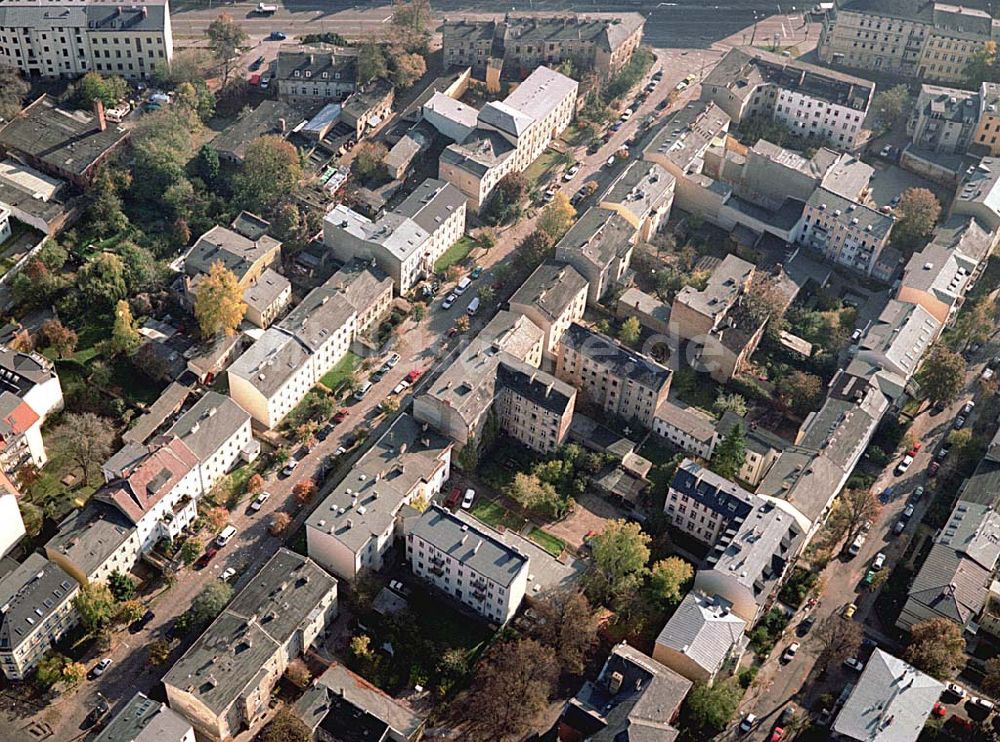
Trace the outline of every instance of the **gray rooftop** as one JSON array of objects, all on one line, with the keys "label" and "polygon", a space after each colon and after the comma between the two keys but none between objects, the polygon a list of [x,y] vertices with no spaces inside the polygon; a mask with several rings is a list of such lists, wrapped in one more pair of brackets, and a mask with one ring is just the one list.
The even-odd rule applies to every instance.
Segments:
[{"label": "gray rooftop", "polygon": [[308,526],[329,533],[355,551],[364,546],[371,538],[380,536],[390,528],[400,507],[413,493],[418,484],[429,481],[441,465],[441,461],[453,444],[434,431],[428,430],[408,414],[401,414],[391,426],[354,465],[306,520]]},{"label": "gray rooftop", "polygon": [[283,319],[277,324],[280,330],[294,337],[314,354],[330,340],[335,331],[348,324],[357,311],[336,286],[325,284],[310,291],[296,307]]},{"label": "gray rooftop", "polygon": [[279,51],[275,71],[275,80],[301,80],[308,79],[313,81],[338,79],[353,84],[357,77],[356,69],[358,49],[348,47],[323,48],[304,47],[297,49],[283,49]]},{"label": "gray rooftop", "polygon": [[559,319],[582,292],[586,293],[588,281],[572,266],[548,260],[537,267],[511,297],[509,304],[534,307],[551,322]]},{"label": "gray rooftop", "polygon": [[386,212],[374,221],[342,204],[339,204],[324,217],[326,222],[360,240],[378,245],[389,252],[401,262],[424,245],[431,234],[413,220],[398,212]]},{"label": "gray rooftop", "polygon": [[184,269],[190,275],[207,274],[214,262],[220,262],[235,275],[238,281],[242,281],[248,270],[259,260],[280,247],[281,243],[268,235],[264,235],[255,241],[229,228],[222,226],[215,226],[200,237],[184,258]]},{"label": "gray rooftop", "polygon": [[410,709],[340,663],[333,662],[305,693],[295,706],[295,714],[306,723],[310,730],[315,730],[331,712],[339,717],[342,722],[347,722],[360,712],[381,721],[405,739],[410,739],[423,724],[423,720]]},{"label": "gray rooftop", "polygon": [[694,167],[712,140],[729,129],[730,117],[714,103],[695,101],[674,112],[664,119],[659,129],[643,151],[644,159],[649,160],[656,156],[665,157],[681,170],[686,171],[690,168],[694,171],[700,172],[700,167]]},{"label": "gray rooftop", "polygon": [[675,187],[675,178],[660,165],[636,159],[630,163],[600,198],[600,202],[619,204],[633,214],[639,220],[646,218],[650,213],[667,202]]},{"label": "gray rooftop", "polygon": [[101,503],[91,502],[81,509],[75,510],[60,523],[58,533],[46,543],[46,549],[64,555],[86,575],[90,575],[96,569],[107,561],[134,532],[134,528],[122,514],[112,507],[104,507]]},{"label": "gray rooftop", "polygon": [[1000,158],[992,157],[985,157],[964,176],[956,194],[955,200],[956,204],[973,203],[981,204],[996,214],[1000,215]]},{"label": "gray rooftop", "polygon": [[913,374],[927,350],[937,337],[941,324],[921,306],[891,299],[879,316],[866,331],[859,343],[858,357],[908,378]]},{"label": "gray rooftop", "polygon": [[269,398],[306,362],[308,355],[306,348],[297,340],[276,327],[271,327],[241,355],[229,368],[228,372],[249,381],[264,396]]},{"label": "gray rooftop", "polygon": [[[0,148],[12,154],[22,155],[42,163],[58,172],[67,172],[80,176],[123,142],[129,134],[124,127],[111,123],[101,132],[95,114],[88,111],[72,110],[58,106],[53,99],[43,95],[0,129]],[[114,10],[115,6],[108,5],[108,11]]]},{"label": "gray rooftop", "polygon": [[177,420],[175,424],[167,431],[166,435],[179,437],[196,456],[200,463],[204,463],[221,448],[224,443],[228,440],[250,421],[250,414],[231,398],[214,391],[209,391],[196,404]]},{"label": "gray rooftop", "polygon": [[[123,443],[138,446],[146,442],[161,425],[180,410],[192,391],[189,387],[175,382],[171,382],[149,408],[122,436]],[[132,449],[117,460],[114,456],[104,464],[105,468],[113,468],[118,471],[124,468],[121,462],[128,461],[135,461],[138,454],[139,449]]]},{"label": "gray rooftop", "polygon": [[164,703],[150,699],[139,691],[122,710],[118,712],[93,742],[183,742],[192,732],[192,726],[184,717],[172,710]]},{"label": "gray rooftop", "polygon": [[342,293],[347,302],[361,314],[367,309],[384,293],[392,290],[392,279],[385,274],[381,269],[369,262],[359,259],[354,259],[345,264],[325,282],[324,287]]},{"label": "gray rooftop", "polygon": [[0,612],[0,650],[11,651],[17,647],[50,615],[76,594],[79,586],[72,577],[56,564],[34,553],[21,566],[6,576],[0,584],[0,596],[5,597]]},{"label": "gray rooftop", "polygon": [[229,156],[239,161],[243,160],[248,144],[264,136],[273,135],[284,136],[306,119],[303,114],[288,104],[274,100],[264,100],[256,109],[239,118],[211,141],[210,146],[223,155]]},{"label": "gray rooftop", "polygon": [[916,742],[934,705],[944,690],[944,684],[880,649],[876,649],[872,655],[847,701],[834,721],[833,729],[836,733],[861,742]]},{"label": "gray rooftop", "polygon": [[447,182],[433,178],[427,178],[395,209],[396,213],[409,218],[429,234],[434,234],[454,213],[462,208],[465,203],[465,198],[459,189]]},{"label": "gray rooftop", "polygon": [[725,436],[738,424],[744,429],[747,450],[763,455],[769,454],[773,451],[779,452],[790,446],[790,442],[753,422],[749,422],[744,418],[731,411],[727,410],[718,421],[717,430],[720,437]]},{"label": "gray rooftop", "polygon": [[593,331],[573,321],[563,336],[562,344],[608,369],[618,378],[636,383],[657,392],[670,382],[671,371],[647,357],[622,345],[609,337]]},{"label": "gray rooftop", "polygon": [[685,287],[676,295],[676,301],[707,317],[718,318],[724,315],[738,299],[754,271],[754,265],[732,254],[728,254],[713,271],[704,289],[700,290],[690,286]]},{"label": "gray rooftop", "polygon": [[331,591],[336,589],[336,580],[308,558],[281,548],[237,595],[223,612],[164,676],[163,682],[192,694],[216,713],[223,713],[249,685],[257,686],[257,676],[279,650],[305,622]]},{"label": "gray rooftop", "polygon": [[693,407],[683,407],[669,400],[665,400],[656,411],[656,417],[663,420],[673,427],[685,433],[698,441],[708,443],[716,436],[716,430],[713,419],[705,413]]},{"label": "gray rooftop", "polygon": [[887,237],[894,223],[894,217],[845,197],[824,187],[820,187],[813,192],[807,202],[808,205],[823,213],[824,217],[839,223],[845,227],[851,227],[857,231],[869,235],[876,240],[881,240]]},{"label": "gray rooftop", "polygon": [[515,150],[514,146],[500,134],[494,131],[477,129],[460,144],[452,144],[445,148],[441,154],[440,162],[464,169],[480,178],[489,170],[513,155]]},{"label": "gray rooftop", "polygon": [[291,285],[288,279],[270,268],[267,268],[254,283],[246,288],[243,294],[243,299],[246,304],[262,313],[266,312]]},{"label": "gray rooftop", "polygon": [[573,402],[576,392],[574,388],[550,374],[509,356],[500,360],[497,369],[497,390],[506,389],[556,415],[563,415]]},{"label": "gray rooftop", "polygon": [[599,269],[605,269],[615,258],[623,256],[632,248],[632,242],[636,235],[636,228],[617,212],[599,207],[592,207],[585,212],[573,225],[556,246],[557,258],[568,262],[573,260],[578,253]]},{"label": "gray rooftop", "polygon": [[[679,732],[671,724],[692,685],[690,681],[623,642],[615,646],[596,681],[586,681],[576,696],[569,701],[562,717],[563,721],[572,728],[581,731],[591,742],[674,742]],[[617,674],[623,677],[619,689],[612,693],[610,686],[612,678]]]},{"label": "gray rooftop", "polygon": [[494,537],[490,532],[458,517],[440,506],[432,505],[412,527],[412,533],[450,556],[475,572],[500,585],[509,586],[529,565],[528,557]]},{"label": "gray rooftop", "polygon": [[567,95],[576,94],[578,82],[545,66],[539,66],[504,99],[504,105],[534,121],[541,121],[559,105]]},{"label": "gray rooftop", "polygon": [[741,641],[746,622],[731,611],[731,604],[717,596],[713,598],[692,590],[684,598],[656,639],[656,643],[683,654],[699,666],[713,674],[717,671],[734,646]]}]

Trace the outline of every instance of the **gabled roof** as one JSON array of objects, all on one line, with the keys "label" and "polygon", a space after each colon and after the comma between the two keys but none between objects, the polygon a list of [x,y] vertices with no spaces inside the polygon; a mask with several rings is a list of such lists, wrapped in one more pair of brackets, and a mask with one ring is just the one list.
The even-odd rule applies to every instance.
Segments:
[{"label": "gabled roof", "polygon": [[137,523],[199,463],[197,455],[181,440],[173,435],[152,440],[142,459],[130,470],[125,472],[123,479],[113,482],[94,497],[114,506],[133,523]]},{"label": "gabled roof", "polygon": [[168,429],[166,435],[180,439],[197,458],[199,462],[204,463],[209,459],[242,428],[249,423],[251,415],[231,398],[214,391],[210,391]]},{"label": "gabled roof", "polygon": [[480,110],[478,116],[478,121],[481,126],[491,126],[501,131],[517,137],[522,135],[533,123],[533,119],[529,116],[501,101],[491,101]]},{"label": "gabled roof", "polygon": [[731,604],[717,596],[713,598],[691,590],[685,597],[656,639],[656,644],[680,652],[712,675],[719,669],[732,649],[741,641],[746,622],[731,611]]},{"label": "gabled roof", "polygon": [[876,649],[872,655],[847,701],[834,721],[833,731],[844,737],[862,742],[916,742],[933,707],[944,689],[944,684],[880,649]]}]

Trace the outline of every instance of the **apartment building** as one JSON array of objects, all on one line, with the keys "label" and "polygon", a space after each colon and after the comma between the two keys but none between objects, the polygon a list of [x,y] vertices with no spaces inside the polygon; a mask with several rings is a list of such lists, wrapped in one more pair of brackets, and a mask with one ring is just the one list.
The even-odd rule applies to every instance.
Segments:
[{"label": "apartment building", "polygon": [[60,382],[51,361],[38,354],[21,352],[0,345],[0,467],[5,475],[13,476],[18,469],[28,463],[41,468],[47,460],[41,429],[49,415],[63,408],[63,396]]},{"label": "apartment building", "polygon": [[142,692],[137,692],[127,704],[111,718],[94,740],[94,742],[196,742],[193,726],[185,718],[173,711],[164,703],[151,699]]},{"label": "apartment building", "polygon": [[208,492],[224,476],[230,471],[253,440],[251,429],[251,415],[231,399],[214,391],[209,391],[172,425],[166,433],[167,437],[174,437],[182,441],[195,456],[198,462],[197,468],[202,492]]},{"label": "apartment building", "polygon": [[795,559],[805,543],[805,530],[797,518],[779,501],[767,501],[754,496],[751,511],[741,520],[734,520],[731,527],[721,534],[702,566],[696,571],[694,589],[708,595],[716,595],[729,603],[733,612],[752,626],[773,604],[787,568]]},{"label": "apartment building", "polygon": [[668,488],[663,511],[672,525],[692,537],[711,546],[735,522],[742,522],[752,511],[757,503],[754,495],[690,459],[685,459],[678,468]]},{"label": "apartment building", "polygon": [[725,139],[732,119],[715,103],[703,101],[694,101],[668,115],[643,152],[643,159],[661,166],[675,178],[675,204],[682,210],[703,215],[711,219],[717,214],[719,206],[730,190],[721,183],[704,174],[705,156],[710,146]]},{"label": "apartment building", "polygon": [[575,405],[576,390],[553,376],[514,358],[505,358],[497,365],[494,409],[501,430],[530,448],[541,453],[554,453],[567,439]]},{"label": "apartment building", "polygon": [[482,21],[468,20],[446,21],[442,29],[444,65],[470,66],[480,74],[487,72],[487,63],[500,64],[510,75],[520,77],[542,65],[557,66],[568,59],[583,69],[593,69],[602,77],[612,75],[628,63],[641,42],[645,20],[639,13],[556,16],[515,15],[508,12],[503,19]]},{"label": "apartment building", "polygon": [[791,443],[761,427],[756,423],[727,410],[719,420],[716,426],[717,435],[720,440],[730,434],[735,427],[739,426],[743,431],[746,453],[744,461],[735,479],[752,487],[757,487],[781,454]]},{"label": "apartment building", "polygon": [[5,240],[11,235],[10,218],[15,219],[48,236],[54,236],[77,217],[79,213],[72,201],[65,181],[47,175],[12,159],[0,160],[0,212],[6,213],[6,231],[4,225],[5,217],[0,213],[0,237],[6,232]]},{"label": "apartment building", "polygon": [[847,698],[833,722],[832,729],[839,739],[857,742],[870,742],[874,740],[891,740],[895,742],[915,742],[922,734],[926,724],[945,689],[945,684],[877,647],[869,659],[856,683],[851,687]]},{"label": "apartment building", "polygon": [[968,169],[963,176],[951,206],[950,216],[973,216],[987,229],[992,232],[1000,231],[1000,158],[983,157],[978,164]]},{"label": "apartment building", "polygon": [[246,309],[243,319],[260,328],[265,330],[278,318],[291,301],[292,297],[292,290],[290,281],[273,269],[267,268],[256,281],[245,289],[243,293],[243,299]]},{"label": "apartment building", "polygon": [[125,468],[121,479],[113,481],[94,495],[95,499],[117,508],[137,530],[141,551],[149,551],[160,539],[177,537],[197,516],[197,500],[204,492],[198,457],[184,441],[176,436],[155,439],[147,447],[138,447],[136,460]]},{"label": "apartment building", "polygon": [[573,266],[551,261],[547,261],[536,268],[509,300],[510,310],[526,317],[543,330],[545,336],[543,349],[546,357],[553,356],[557,353],[560,339],[571,323],[582,319],[586,305],[589,283]]},{"label": "apartment building", "polygon": [[90,185],[100,167],[126,143],[130,132],[120,125],[108,125],[102,104],[97,101],[93,112],[84,111],[62,107],[47,95],[42,95],[0,128],[0,153],[45,174],[71,183],[81,189]]},{"label": "apartment building", "polygon": [[937,227],[930,242],[920,251],[913,254],[904,269],[896,295],[897,300],[919,305],[943,326],[947,326],[961,305],[966,293],[980,276],[996,239],[996,233],[986,230],[974,216],[956,216],[948,219]]},{"label": "apartment building", "polygon": [[329,282],[313,290],[284,319],[264,332],[228,369],[229,391],[231,397],[256,420],[268,428],[272,428],[299,403],[313,386],[346,355],[357,332],[357,311],[341,290],[339,282]]},{"label": "apartment building", "polygon": [[71,602],[79,591],[79,585],[67,572],[38,553],[32,553],[21,563],[0,576],[0,668],[8,680],[23,680],[46,653],[78,623],[79,617]]},{"label": "apartment building", "polygon": [[353,580],[362,569],[379,570],[397,532],[397,516],[402,508],[420,496],[430,502],[450,475],[452,442],[428,429],[408,414],[401,414],[388,429],[362,456],[306,521],[306,537],[309,556],[321,566],[340,578]]},{"label": "apartment building", "polygon": [[716,103],[736,124],[754,116],[763,116],[781,124],[805,139],[825,140],[841,149],[854,149],[860,144],[863,124],[876,88],[873,82],[754,48],[732,48],[702,82],[701,100]]},{"label": "apartment building", "polygon": [[357,89],[357,49],[348,48],[309,48],[279,50],[272,83],[277,85],[278,99],[290,104],[310,108],[318,107],[332,101],[342,101]]},{"label": "apartment building", "polygon": [[30,0],[5,0],[0,6],[0,61],[18,69],[27,77],[60,78],[75,78],[92,71],[108,76],[118,75],[128,79],[147,79],[169,68],[173,55],[173,40],[168,0],[162,0],[129,5],[115,5],[92,0],[64,0],[41,5]]},{"label": "apartment building", "polygon": [[878,367],[907,381],[914,375],[925,353],[937,339],[944,326],[921,306],[890,299],[877,318],[871,323],[858,343],[854,359]]},{"label": "apartment building", "polygon": [[18,503],[18,495],[16,489],[12,483],[2,478],[0,482],[0,560],[12,550],[24,536],[26,531]]},{"label": "apartment building", "polygon": [[[962,154],[969,148],[979,128],[979,120],[983,110],[983,101],[978,92],[929,84],[923,84],[907,123],[907,131],[915,148],[936,153],[951,154]],[[984,142],[988,131],[982,131]]]},{"label": "apartment building", "polygon": [[427,179],[395,210],[373,220],[342,204],[333,208],[324,219],[324,242],[338,259],[345,262],[355,259],[373,262],[392,279],[399,294],[409,293],[419,281],[432,273],[434,264],[446,250],[465,234],[466,200],[458,188],[442,180]]},{"label": "apartment building", "polygon": [[612,183],[604,194],[599,197],[597,205],[602,209],[615,211],[633,226],[638,240],[649,241],[666,221],[673,202],[676,179],[659,164],[638,160],[630,163],[626,168]]},{"label": "apartment building", "polygon": [[356,324],[356,333],[360,335],[368,332],[386,316],[391,308],[393,296],[393,280],[377,266],[359,259],[355,259],[344,264],[326,283],[329,288],[340,292],[349,304],[354,307],[357,313]]},{"label": "apartment building", "polygon": [[68,515],[59,525],[56,535],[45,544],[45,553],[49,560],[57,564],[79,584],[83,586],[105,582],[113,571],[128,572],[138,560],[142,549],[137,528],[119,509],[100,501],[94,501]]},{"label": "apartment building", "polygon": [[718,439],[714,422],[710,416],[693,407],[683,407],[669,400],[665,400],[656,410],[652,430],[682,451],[709,460],[711,457]]},{"label": "apartment building", "polygon": [[638,232],[631,221],[616,210],[594,207],[587,210],[572,226],[556,246],[556,260],[573,266],[588,281],[587,302],[596,306],[606,297],[613,287],[621,283],[629,268]]},{"label": "apartment building", "polygon": [[[806,203],[802,216],[802,224],[799,242],[819,252],[824,258],[859,273],[885,281],[891,277],[880,267],[883,257],[883,252],[887,250],[894,221],[894,217],[844,197],[828,189],[820,187],[814,192]],[[899,265],[892,265],[893,272]]]},{"label": "apartment building", "polygon": [[996,156],[1000,155],[1000,144],[997,140],[1000,135],[1000,95],[1000,84],[993,82],[981,82],[979,90],[979,99],[981,110],[976,130],[972,138],[972,151],[982,155]]},{"label": "apartment building", "polygon": [[873,70],[879,73],[949,83],[963,81],[965,69],[972,57],[988,42],[998,37],[998,24],[987,12],[967,7],[920,0],[887,4],[873,3],[866,0],[850,0],[840,3],[824,17],[817,52],[821,63],[861,70]]},{"label": "apartment building", "polygon": [[406,538],[406,557],[414,574],[467,606],[491,622],[505,624],[516,612],[526,592],[530,561],[528,557],[494,537],[486,531],[437,505],[432,505],[410,529]]},{"label": "apartment building", "polygon": [[541,366],[545,341],[545,332],[525,316],[514,312],[501,310],[462,350],[458,357],[413,402],[413,415],[418,422],[426,424],[453,441],[461,448],[470,443],[475,444],[496,399],[497,368],[503,359],[521,361],[535,369]]},{"label": "apartment building", "polygon": [[736,666],[748,642],[744,634],[747,622],[733,612],[731,604],[719,596],[709,596],[692,590],[684,598],[655,640],[652,657],[665,666],[693,682],[711,685],[722,672]]},{"label": "apartment building", "polygon": [[609,413],[628,421],[635,421],[647,428],[652,428],[655,412],[666,398],[669,390],[671,375],[669,370],[646,357],[621,345],[610,338],[574,322],[567,330],[560,345],[556,369],[556,376],[577,389],[584,399]]},{"label": "apartment building", "polygon": [[478,212],[502,177],[511,172],[520,172],[527,168],[568,125],[575,114],[578,82],[545,67],[538,67],[504,100],[487,103],[478,113],[476,129],[466,140],[449,145],[442,153],[439,162],[439,178],[456,186],[465,196],[470,210]]},{"label": "apartment building", "polygon": [[303,655],[336,617],[338,610],[337,581],[310,559],[281,547],[165,675],[163,681],[170,709],[184,717],[200,736],[217,741],[231,738],[258,721],[268,710],[272,691],[291,661]]}]

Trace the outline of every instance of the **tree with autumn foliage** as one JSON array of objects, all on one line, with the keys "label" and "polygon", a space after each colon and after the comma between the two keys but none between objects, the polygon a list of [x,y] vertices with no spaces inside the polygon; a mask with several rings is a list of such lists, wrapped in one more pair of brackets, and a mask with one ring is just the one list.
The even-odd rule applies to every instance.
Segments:
[{"label": "tree with autumn foliage", "polygon": [[293,493],[299,503],[305,505],[311,498],[316,490],[315,482],[310,477],[297,481],[293,488]]},{"label": "tree with autumn foliage", "polygon": [[243,291],[232,271],[228,270],[220,260],[211,265],[208,275],[203,277],[195,290],[194,313],[203,338],[211,338],[221,333],[227,336],[233,336],[246,312],[246,305],[243,300]]}]

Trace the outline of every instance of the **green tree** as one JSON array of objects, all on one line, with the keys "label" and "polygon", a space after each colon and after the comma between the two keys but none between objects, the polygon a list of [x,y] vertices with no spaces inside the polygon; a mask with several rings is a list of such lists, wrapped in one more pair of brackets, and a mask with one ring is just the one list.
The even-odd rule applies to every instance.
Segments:
[{"label": "green tree", "polygon": [[149,644],[149,662],[155,666],[162,666],[168,661],[171,651],[171,647],[169,642],[163,639],[158,639]]},{"label": "green tree", "polygon": [[634,346],[638,343],[641,333],[641,327],[637,317],[628,317],[621,325],[618,332],[618,337],[619,341],[628,346]]},{"label": "green tree", "polygon": [[134,581],[128,576],[118,570],[114,570],[109,576],[108,581],[108,586],[115,600],[121,603],[130,600],[136,596],[136,587]]},{"label": "green tree", "polygon": [[248,36],[228,13],[221,13],[216,20],[211,23],[206,32],[208,39],[208,45],[215,59],[222,67],[222,86],[224,87],[228,81],[234,60],[248,45]]},{"label": "green tree", "polygon": [[681,715],[684,725],[692,734],[693,738],[713,737],[725,730],[737,709],[742,695],[741,689],[731,678],[710,686],[698,682],[688,694],[683,703]]},{"label": "green tree", "polygon": [[398,89],[405,90],[413,86],[427,71],[426,61],[420,53],[408,53],[398,48],[393,48],[389,56],[392,67],[390,79]]},{"label": "green tree", "polygon": [[118,604],[115,615],[115,620],[119,623],[128,625],[138,621],[144,614],[146,609],[143,603],[137,599],[130,599]]},{"label": "green tree", "polygon": [[278,136],[270,135],[256,139],[247,146],[243,166],[233,182],[234,197],[238,203],[249,210],[258,211],[266,210],[293,191],[302,177],[302,171],[299,156],[294,146]]},{"label": "green tree", "polygon": [[60,358],[65,358],[73,354],[78,342],[78,337],[76,333],[57,319],[51,319],[44,322],[41,328],[43,334],[47,342],[56,352]]},{"label": "green tree", "polygon": [[648,589],[651,596],[655,602],[665,608],[679,604],[684,595],[685,589],[694,576],[694,569],[690,563],[679,557],[671,556],[654,563],[651,568]]},{"label": "green tree", "polygon": [[311,731],[307,725],[287,707],[279,710],[275,716],[265,726],[257,738],[258,742],[311,742],[313,738]]},{"label": "green tree", "polygon": [[88,634],[97,636],[108,629],[116,614],[115,599],[107,585],[99,583],[91,583],[81,588],[72,601],[73,606],[79,615],[81,625]]},{"label": "green tree", "polygon": [[128,96],[128,84],[121,76],[113,76],[106,78],[95,72],[88,72],[76,83],[75,101],[76,105],[85,109],[90,109],[94,101],[100,99],[105,107],[112,107]]},{"label": "green tree", "polygon": [[554,488],[551,484],[542,482],[536,475],[518,472],[507,489],[508,496],[527,510],[546,513],[553,513],[559,502],[559,497]]},{"label": "green tree", "polygon": [[357,81],[359,85],[364,85],[378,78],[385,78],[388,73],[388,63],[384,49],[373,37],[369,37],[359,46],[357,65]]},{"label": "green tree", "polygon": [[352,637],[349,647],[351,655],[360,661],[365,662],[369,662],[373,660],[375,656],[374,652],[371,647],[371,641],[370,637],[364,634],[360,634]]},{"label": "green tree", "polygon": [[925,188],[909,188],[901,195],[899,204],[895,211],[897,219],[892,232],[892,245],[908,255],[925,244],[933,231],[941,212],[941,206],[933,192]]},{"label": "green tree", "polygon": [[587,593],[595,602],[619,607],[627,604],[641,585],[648,570],[646,566],[650,556],[649,544],[652,538],[642,531],[638,523],[616,520],[607,523],[604,530],[589,541],[595,566],[586,576]]},{"label": "green tree", "polygon": [[215,580],[207,584],[192,601],[189,611],[191,619],[194,624],[202,624],[212,620],[218,616],[232,597],[233,589],[229,584],[220,580]]},{"label": "green tree", "polygon": [[193,564],[201,554],[203,549],[202,545],[196,538],[187,538],[180,548],[179,555],[183,562],[187,565]]},{"label": "green tree", "polygon": [[127,174],[123,175],[109,167],[103,167],[99,172],[90,190],[91,201],[88,211],[91,226],[99,236],[103,236],[120,233],[129,227],[129,221],[124,213],[120,192],[131,182]]},{"label": "green tree", "polygon": [[68,413],[62,416],[60,423],[52,430],[46,441],[52,456],[65,458],[79,466],[83,470],[85,482],[90,482],[92,469],[97,463],[105,461],[111,454],[115,435],[114,427],[108,419],[89,412],[82,413]]},{"label": "green tree", "polygon": [[497,225],[504,224],[517,219],[522,211],[522,203],[527,192],[528,184],[522,173],[510,172],[499,180],[488,200],[480,212],[484,222],[490,225]]},{"label": "green tree", "polygon": [[18,505],[26,533],[30,537],[35,537],[41,532],[44,520],[44,512],[39,506],[22,498],[18,498]]},{"label": "green tree", "polygon": [[906,119],[910,112],[912,101],[906,85],[901,84],[877,93],[872,101],[872,108],[887,127],[891,127]]},{"label": "green tree", "polygon": [[747,413],[747,405],[745,399],[740,395],[736,393],[727,394],[720,389],[711,409],[720,417],[729,410],[740,417],[744,417]]},{"label": "green tree", "polygon": [[231,337],[245,316],[246,306],[243,300],[243,292],[234,274],[219,260],[211,265],[208,275],[204,277],[195,290],[194,313],[203,338],[212,338],[221,333]]},{"label": "green tree", "polygon": [[948,619],[940,618],[933,618],[914,625],[911,629],[911,641],[904,654],[904,659],[919,669],[939,680],[947,680],[954,676],[957,669],[964,664],[966,644],[960,627]]},{"label": "green tree", "polygon": [[77,284],[84,297],[94,305],[98,307],[111,307],[119,300],[127,297],[127,288],[125,280],[125,269],[121,258],[112,253],[104,252],[87,261],[78,273]]},{"label": "green tree", "polygon": [[968,446],[973,437],[972,430],[967,427],[962,429],[949,431],[946,437],[947,443],[951,448],[955,449],[956,453]]},{"label": "green tree", "polygon": [[29,86],[16,67],[4,63],[0,68],[0,119],[11,120],[21,111],[23,97],[29,92]]},{"label": "green tree", "polygon": [[58,244],[55,240],[50,238],[45,240],[42,246],[36,254],[36,258],[51,271],[58,271],[62,269],[66,263],[69,256],[67,250]]},{"label": "green tree", "polygon": [[963,384],[965,369],[965,361],[960,355],[940,345],[935,345],[927,355],[917,374],[917,380],[921,389],[929,400],[933,402],[951,403],[957,398]]},{"label": "green tree", "polygon": [[736,478],[746,459],[746,441],[745,434],[742,424],[736,424],[730,431],[717,445],[710,461],[710,467],[713,471],[721,476],[731,480]]},{"label": "green tree", "polygon": [[554,198],[544,209],[537,223],[537,228],[549,235],[555,243],[562,238],[571,227],[576,216],[576,211],[565,194],[560,191],[556,193]]},{"label": "green tree", "polygon": [[1000,80],[1000,69],[997,64],[997,45],[995,41],[988,41],[971,54],[966,67],[963,71],[963,75],[968,86],[977,90],[982,82],[995,82]]},{"label": "green tree", "polygon": [[363,142],[356,147],[354,158],[351,164],[351,171],[354,176],[363,183],[371,183],[381,181],[386,173],[384,159],[388,152],[384,144],[380,142]]},{"label": "green tree", "polygon": [[87,671],[83,664],[79,662],[67,661],[62,668],[62,681],[68,687],[73,687],[79,684],[85,680]]},{"label": "green tree", "polygon": [[151,252],[129,240],[125,240],[119,243],[114,249],[115,254],[121,258],[123,264],[125,283],[130,294],[136,294],[154,288],[159,281],[162,272],[161,267]]},{"label": "green tree", "polygon": [[123,353],[128,354],[137,349],[141,342],[141,337],[138,332],[128,302],[124,299],[118,301],[115,308],[113,325],[110,346],[115,354]]},{"label": "green tree", "polygon": [[195,170],[205,183],[210,186],[214,184],[220,173],[221,166],[218,154],[216,150],[208,144],[203,144],[200,149],[195,164]]},{"label": "green tree", "polygon": [[796,414],[803,416],[814,409],[820,400],[823,392],[823,383],[819,376],[796,369],[780,379],[777,384],[777,391],[783,402],[789,406]]}]

